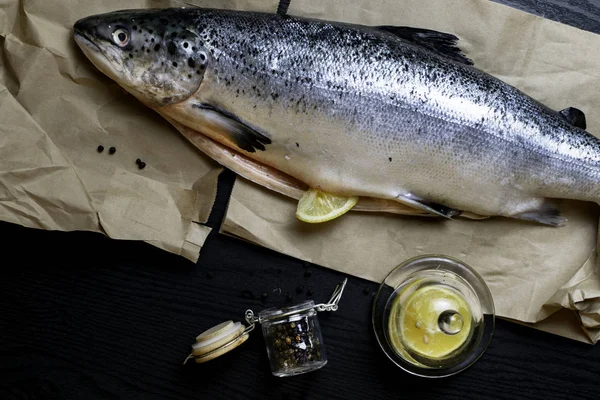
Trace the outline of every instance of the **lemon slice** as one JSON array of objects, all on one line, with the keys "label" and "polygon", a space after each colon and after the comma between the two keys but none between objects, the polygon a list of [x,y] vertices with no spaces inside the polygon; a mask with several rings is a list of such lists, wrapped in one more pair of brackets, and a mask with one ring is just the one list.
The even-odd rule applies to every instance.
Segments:
[{"label": "lemon slice", "polygon": [[[399,345],[423,357],[431,359],[439,359],[447,356],[462,346],[468,339],[471,329],[471,314],[470,309],[464,298],[457,293],[447,288],[436,286],[426,286],[418,289],[408,297],[404,303],[397,308],[394,320],[397,333],[396,339],[402,343],[394,343],[395,346]],[[445,332],[442,328],[446,328]]]},{"label": "lemon slice", "polygon": [[301,220],[308,223],[320,223],[332,220],[344,214],[355,206],[359,199],[357,196],[345,197],[329,194],[312,188],[305,192],[299,201],[296,213],[296,217]]}]

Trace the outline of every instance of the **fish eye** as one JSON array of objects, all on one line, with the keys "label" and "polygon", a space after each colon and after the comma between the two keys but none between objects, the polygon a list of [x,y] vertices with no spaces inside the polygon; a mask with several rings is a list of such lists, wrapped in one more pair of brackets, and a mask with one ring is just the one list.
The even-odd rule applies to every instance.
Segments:
[{"label": "fish eye", "polygon": [[112,37],[115,44],[121,47],[125,47],[129,42],[130,38],[129,32],[126,30],[122,28],[118,28],[113,32]]}]

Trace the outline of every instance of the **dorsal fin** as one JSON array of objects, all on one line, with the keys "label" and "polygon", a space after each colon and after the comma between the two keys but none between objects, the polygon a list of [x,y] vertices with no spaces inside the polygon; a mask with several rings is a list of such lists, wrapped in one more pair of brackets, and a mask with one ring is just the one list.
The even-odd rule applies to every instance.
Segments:
[{"label": "dorsal fin", "polygon": [[278,5],[276,13],[279,15],[284,16],[286,16],[290,5],[291,0],[280,0]]},{"label": "dorsal fin", "polygon": [[391,33],[414,44],[424,47],[431,51],[467,65],[474,65],[473,61],[464,55],[461,50],[456,45],[459,39],[454,35],[431,30],[399,26],[375,26],[376,29]]},{"label": "dorsal fin", "polygon": [[587,125],[586,120],[585,114],[580,110],[573,107],[569,107],[559,111],[559,114],[569,123],[574,126],[585,130]]}]

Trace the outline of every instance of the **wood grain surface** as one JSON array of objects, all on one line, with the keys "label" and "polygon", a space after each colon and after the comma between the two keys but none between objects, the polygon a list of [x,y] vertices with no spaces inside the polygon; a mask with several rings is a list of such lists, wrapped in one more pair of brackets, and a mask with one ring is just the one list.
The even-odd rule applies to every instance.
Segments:
[{"label": "wood grain surface", "polygon": [[[497,319],[495,334],[486,354],[469,369],[453,377],[439,380],[426,380],[413,377],[395,368],[378,347],[370,325],[372,300],[378,285],[351,277],[337,312],[319,314],[329,361],[322,370],[292,378],[277,378],[271,375],[261,331],[255,330],[248,341],[234,352],[203,365],[181,364],[197,334],[227,319],[242,320],[246,308],[255,310],[311,299],[326,302],[336,284],[346,277],[341,273],[302,262],[238,240],[211,233],[197,265],[143,243],[110,240],[98,234],[79,232],[46,232],[0,222],[3,255],[0,276],[0,399],[417,399],[491,398],[496,399],[597,399],[600,394],[600,348],[576,342]],[[600,6],[596,0],[505,0],[506,4],[600,34]],[[217,227],[223,215],[235,175],[227,170],[221,177],[217,203],[208,225]]]},{"label": "wood grain surface", "polygon": [[573,26],[585,30],[600,34],[600,1],[596,0],[493,0],[496,2],[502,4],[552,20]]}]

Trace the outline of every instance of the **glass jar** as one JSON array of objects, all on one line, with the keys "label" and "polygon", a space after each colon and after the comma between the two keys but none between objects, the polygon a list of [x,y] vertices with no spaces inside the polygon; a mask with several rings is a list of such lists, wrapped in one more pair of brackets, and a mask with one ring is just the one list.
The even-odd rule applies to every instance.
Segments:
[{"label": "glass jar", "polygon": [[249,326],[243,327],[240,322],[226,321],[207,330],[197,336],[191,352],[184,361],[184,365],[193,358],[197,363],[203,363],[214,359],[236,348],[245,342],[258,323],[262,325],[262,330],[272,374],[279,377],[287,377],[314,371],[321,368],[327,364],[327,359],[317,313],[325,311],[336,311],[347,281],[345,278],[342,283],[337,285],[329,301],[315,305],[314,300],[307,301],[291,306],[262,310],[257,317],[251,309],[246,310],[244,317]]},{"label": "glass jar", "polygon": [[482,356],[491,340],[495,324],[495,310],[492,295],[483,278],[472,268],[459,260],[440,255],[425,255],[409,259],[391,271],[382,282],[375,298],[372,319],[373,326],[378,343],[388,358],[405,371],[418,376],[436,378],[453,375],[469,367]]},{"label": "glass jar", "polygon": [[259,312],[259,319],[262,325],[262,330],[272,373],[276,376],[281,377],[291,376],[309,372],[319,369],[326,365],[327,359],[321,331],[314,302],[311,300],[288,307],[267,309]]}]

